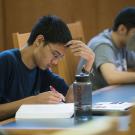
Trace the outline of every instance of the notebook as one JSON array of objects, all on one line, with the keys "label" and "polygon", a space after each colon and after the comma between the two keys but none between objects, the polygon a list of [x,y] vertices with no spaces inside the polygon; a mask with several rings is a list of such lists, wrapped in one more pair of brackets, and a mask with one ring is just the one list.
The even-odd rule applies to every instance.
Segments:
[{"label": "notebook", "polygon": [[[34,104],[30,105],[22,105],[18,110],[16,113],[15,118],[18,119],[32,119],[55,118],[71,118],[73,116],[74,112],[74,103],[63,103],[59,104],[48,104],[38,105]],[[120,112],[124,114],[126,114],[133,105],[132,103],[126,102],[98,102],[92,106],[92,113],[95,114],[106,114],[108,112]]]},{"label": "notebook", "polygon": [[40,105],[36,104],[28,105],[22,105],[16,113],[15,118],[18,119],[36,119],[51,118],[68,118],[72,117],[72,116],[74,112],[74,104],[72,103],[62,103],[60,104],[45,104],[41,105],[40,103]]}]

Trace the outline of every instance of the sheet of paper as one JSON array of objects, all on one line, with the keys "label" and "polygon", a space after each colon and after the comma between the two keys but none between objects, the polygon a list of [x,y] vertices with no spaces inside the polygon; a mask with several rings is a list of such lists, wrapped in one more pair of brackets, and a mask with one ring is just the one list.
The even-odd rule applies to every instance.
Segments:
[{"label": "sheet of paper", "polygon": [[16,114],[15,118],[18,119],[33,119],[48,118],[69,118],[73,115],[74,111],[74,104],[72,103],[62,103],[60,104],[53,104],[37,105],[22,105],[16,113]]}]

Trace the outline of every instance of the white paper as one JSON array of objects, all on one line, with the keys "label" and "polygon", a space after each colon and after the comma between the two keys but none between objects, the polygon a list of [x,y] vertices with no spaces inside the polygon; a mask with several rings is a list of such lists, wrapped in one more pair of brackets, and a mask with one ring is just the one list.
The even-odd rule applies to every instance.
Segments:
[{"label": "white paper", "polygon": [[128,102],[99,102],[95,104],[94,105],[92,109],[94,110],[92,111],[126,111],[133,106],[133,104]]},{"label": "white paper", "polygon": [[51,104],[39,105],[33,104],[35,105],[31,104],[33,105],[22,105],[16,113],[16,114],[15,118],[18,119],[35,119],[50,118],[69,118],[73,115],[74,111],[74,104],[72,103],[62,103],[60,104]]}]

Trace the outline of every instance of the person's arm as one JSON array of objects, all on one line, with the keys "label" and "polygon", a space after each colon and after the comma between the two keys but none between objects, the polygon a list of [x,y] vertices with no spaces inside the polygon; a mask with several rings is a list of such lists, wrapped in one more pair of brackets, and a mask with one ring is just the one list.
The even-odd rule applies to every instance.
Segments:
[{"label": "person's arm", "polygon": [[44,92],[44,86],[45,82],[44,84],[45,81],[49,87],[50,86],[53,87],[56,91],[60,93],[64,96],[66,96],[68,88],[69,88],[67,84],[66,83],[63,78],[62,78],[58,75],[54,73],[48,69],[42,73],[43,77],[42,80],[43,78],[42,82],[43,86],[42,85],[43,88],[42,89]]},{"label": "person's arm", "polygon": [[[93,51],[84,43],[81,41],[75,40],[71,40],[73,41],[70,41],[66,44],[71,44],[70,47],[71,50],[75,56],[77,56],[81,57],[81,59],[85,61],[83,64],[80,65],[83,66],[85,69],[85,71],[90,72],[93,65],[94,59],[95,59],[95,55]],[[73,94],[73,85],[71,85],[68,90],[66,97],[66,102],[72,102],[74,101]]]},{"label": "person's arm", "polygon": [[[119,71],[116,66],[116,56],[114,51],[110,45],[100,45],[100,46],[96,48],[95,52],[96,56],[95,63],[95,67],[99,70],[100,70],[101,73],[104,78],[109,85],[120,84],[124,84],[131,83],[135,82],[135,73],[131,71],[132,72],[124,71]],[[132,62],[131,61],[130,68],[132,63],[133,66]],[[130,57],[128,58],[131,58],[131,54]]]},{"label": "person's arm", "polygon": [[61,94],[60,93],[51,91],[47,91],[47,92],[40,93],[39,95],[33,96],[28,97],[20,100],[8,103],[2,104],[0,104],[0,118],[1,120],[4,119],[8,118],[14,115],[18,109],[22,104],[54,104],[59,103],[63,100],[65,100],[64,96]]},{"label": "person's arm", "polygon": [[95,55],[93,51],[84,43],[82,41],[76,40],[71,40],[73,41],[69,41],[67,44],[67,45],[70,44],[70,48],[72,52],[75,56],[78,56],[85,60],[85,64],[83,66],[85,70],[85,71],[90,72],[92,68],[95,57]]},{"label": "person's arm", "polygon": [[102,64],[100,67],[100,70],[103,76],[109,85],[122,84],[134,83],[135,81],[135,72],[121,71],[119,71],[117,70],[115,65],[111,63],[104,63],[106,64]]},{"label": "person's arm", "polygon": [[0,120],[3,120],[14,116],[14,115],[18,109],[22,104],[28,104],[35,103],[33,101],[33,97],[29,97],[27,98],[13,102],[2,104],[0,104]]},{"label": "person's arm", "polygon": [[63,101],[68,102],[73,102],[73,93],[72,84],[69,88],[68,86],[64,80],[65,79],[63,79],[49,70],[45,72],[49,73],[48,74],[48,76],[49,84],[55,88],[56,90],[57,91],[63,95],[65,96],[65,100]]}]

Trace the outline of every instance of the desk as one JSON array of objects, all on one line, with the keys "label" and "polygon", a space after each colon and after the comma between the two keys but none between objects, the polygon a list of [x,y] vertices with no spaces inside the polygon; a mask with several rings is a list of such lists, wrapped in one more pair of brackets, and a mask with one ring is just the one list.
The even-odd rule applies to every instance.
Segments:
[{"label": "desk", "polygon": [[[135,98],[135,84],[131,84],[133,85],[128,85],[112,86],[101,89],[93,92],[92,95],[93,95],[92,98],[93,104],[97,102],[106,101],[114,102],[115,101],[125,101],[132,102]],[[54,120],[56,119],[48,120],[41,120],[37,121],[33,120],[29,121],[15,121],[15,119],[11,119],[11,122],[5,124],[0,127],[0,128],[13,129],[38,129],[42,130],[49,129],[56,129],[71,128],[75,127],[74,120],[72,119],[66,119]],[[119,125],[119,130],[122,131],[127,131],[128,129],[128,127],[130,116],[119,116],[119,120],[120,124]],[[93,116],[93,120],[94,119],[102,117],[111,117],[109,116]]]}]

